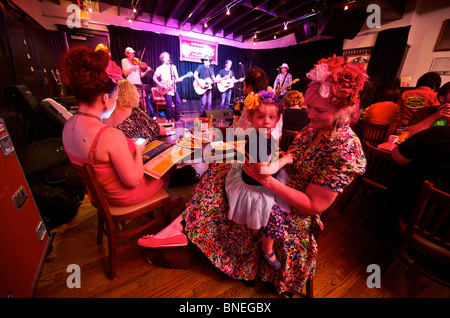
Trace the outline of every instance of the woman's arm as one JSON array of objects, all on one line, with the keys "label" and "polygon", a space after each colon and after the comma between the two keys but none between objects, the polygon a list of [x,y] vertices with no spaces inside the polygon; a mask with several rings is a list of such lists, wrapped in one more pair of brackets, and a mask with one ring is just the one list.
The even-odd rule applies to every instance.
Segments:
[{"label": "woman's arm", "polygon": [[338,193],[324,187],[312,184],[309,185],[304,192],[295,189],[285,185],[270,175],[261,174],[259,164],[250,165],[245,165],[244,168],[245,172],[254,179],[270,190],[288,204],[298,209],[304,213],[311,215],[315,215],[323,212],[332,204],[337,197]]},{"label": "woman's arm", "polygon": [[116,170],[120,178],[125,185],[132,188],[137,186],[142,180],[144,173],[142,155],[146,142],[141,145],[136,145],[136,151],[134,157],[129,150],[127,140],[121,131],[116,129],[107,129],[99,141],[102,143],[102,148],[108,153],[112,163]]}]

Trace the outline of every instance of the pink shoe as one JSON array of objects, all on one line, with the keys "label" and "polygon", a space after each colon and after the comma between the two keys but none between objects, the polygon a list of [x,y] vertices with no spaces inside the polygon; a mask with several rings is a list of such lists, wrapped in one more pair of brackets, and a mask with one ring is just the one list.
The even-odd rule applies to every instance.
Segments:
[{"label": "pink shoe", "polygon": [[183,234],[179,233],[174,235],[165,237],[158,238],[153,236],[154,235],[148,235],[144,236],[138,240],[137,244],[140,246],[151,248],[168,247],[175,247],[184,246],[188,245],[188,241],[187,237]]}]

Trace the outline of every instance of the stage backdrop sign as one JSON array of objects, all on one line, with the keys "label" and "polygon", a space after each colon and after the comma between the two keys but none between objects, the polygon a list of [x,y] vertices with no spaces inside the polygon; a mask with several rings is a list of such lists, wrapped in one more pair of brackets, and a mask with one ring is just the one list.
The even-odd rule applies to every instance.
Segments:
[{"label": "stage backdrop sign", "polygon": [[212,64],[218,65],[218,43],[216,42],[193,38],[179,35],[180,45],[180,61],[188,61],[193,62],[202,63],[201,58],[205,55],[211,55],[213,60]]}]

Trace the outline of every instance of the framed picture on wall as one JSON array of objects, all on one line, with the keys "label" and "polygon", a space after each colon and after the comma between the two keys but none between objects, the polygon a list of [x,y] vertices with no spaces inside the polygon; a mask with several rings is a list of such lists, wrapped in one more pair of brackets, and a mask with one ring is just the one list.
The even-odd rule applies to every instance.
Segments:
[{"label": "framed picture on wall", "polygon": [[444,21],[442,28],[437,41],[434,51],[443,51],[450,50],[450,19],[448,19]]},{"label": "framed picture on wall", "polygon": [[343,51],[342,55],[348,63],[356,63],[358,62],[363,64],[366,70],[369,63],[371,54],[373,49],[373,47],[366,47],[364,48],[348,49]]},{"label": "framed picture on wall", "polygon": [[364,65],[365,70],[367,70],[367,67],[369,63],[371,54],[370,53],[366,54],[347,55],[345,60],[349,63],[360,63]]}]

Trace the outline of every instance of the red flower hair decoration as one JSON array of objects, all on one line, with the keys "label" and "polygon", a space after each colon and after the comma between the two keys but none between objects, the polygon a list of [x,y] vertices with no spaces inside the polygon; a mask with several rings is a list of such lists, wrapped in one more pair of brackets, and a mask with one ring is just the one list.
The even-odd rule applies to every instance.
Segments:
[{"label": "red flower hair decoration", "polygon": [[368,77],[362,64],[358,63],[351,64],[346,62],[343,57],[332,56],[326,59],[321,59],[306,76],[312,80],[310,87],[317,90],[321,97],[326,98],[329,100],[330,105],[342,107],[354,105],[359,102],[359,94],[363,88]]}]

